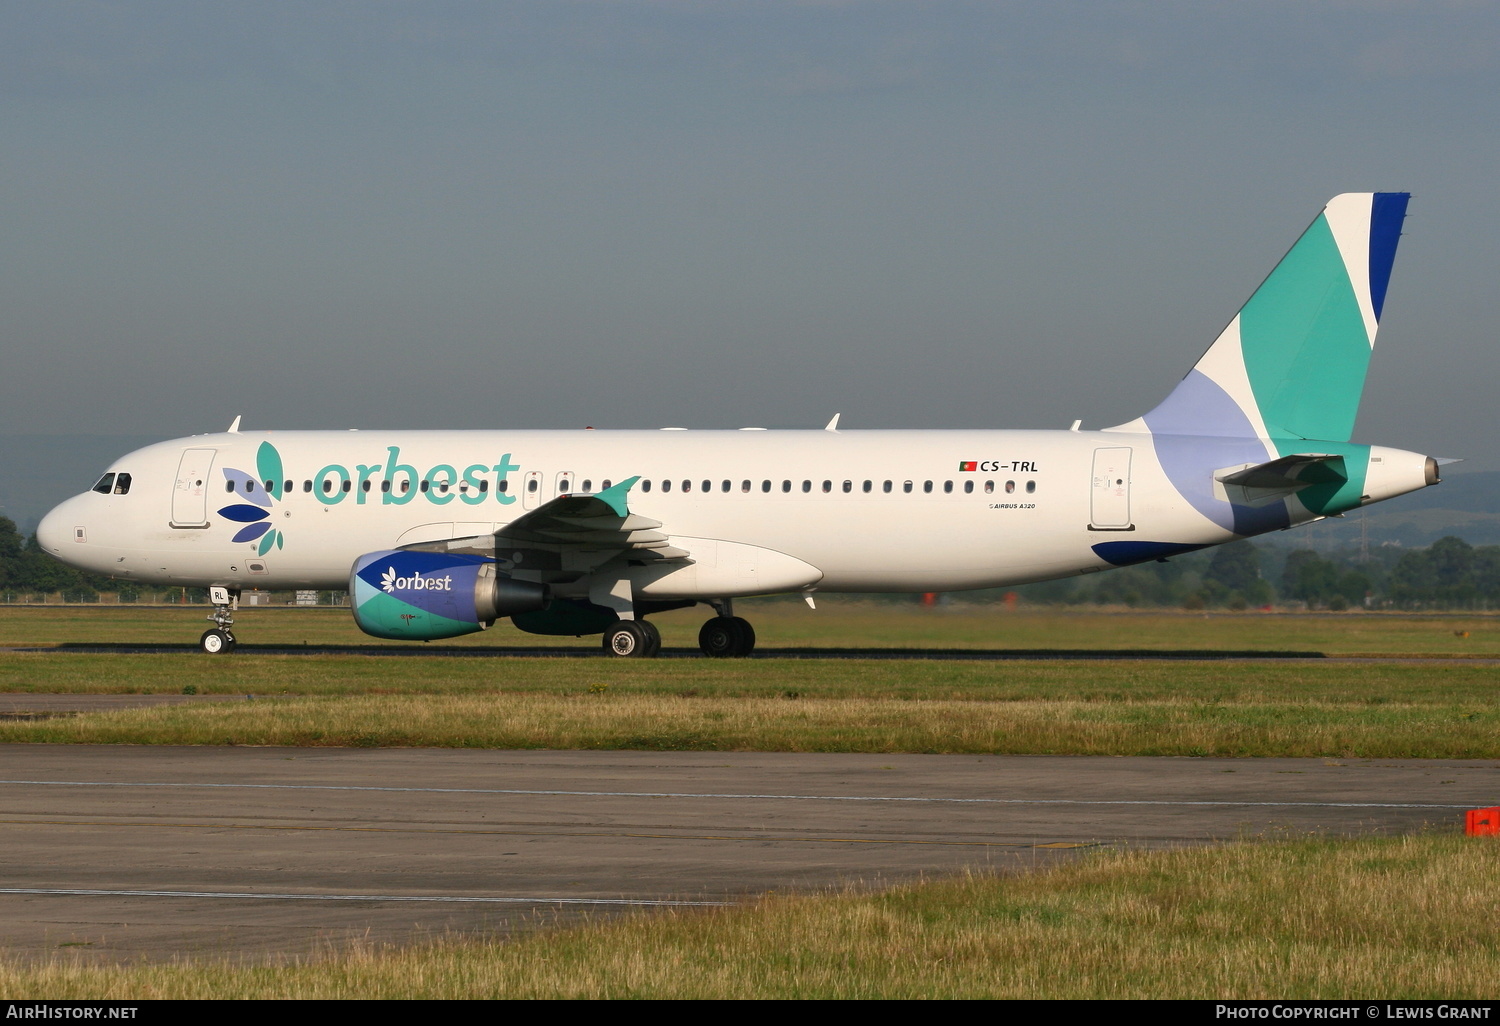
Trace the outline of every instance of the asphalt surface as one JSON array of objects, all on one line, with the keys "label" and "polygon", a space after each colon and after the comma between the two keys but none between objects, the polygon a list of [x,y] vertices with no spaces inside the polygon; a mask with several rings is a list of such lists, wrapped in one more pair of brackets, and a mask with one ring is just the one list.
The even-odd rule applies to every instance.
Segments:
[{"label": "asphalt surface", "polygon": [[877,885],[973,868],[1019,872],[1110,846],[1176,846],[1263,835],[1389,833],[1461,825],[1463,809],[1500,802],[1500,761],[1130,758],[0,745],[0,948],[32,957],[68,952],[93,961],[225,956],[257,962],[317,953],[356,939],[399,942],[450,932],[509,933],[583,915],[609,915],[671,903],[736,903],[766,892]]}]

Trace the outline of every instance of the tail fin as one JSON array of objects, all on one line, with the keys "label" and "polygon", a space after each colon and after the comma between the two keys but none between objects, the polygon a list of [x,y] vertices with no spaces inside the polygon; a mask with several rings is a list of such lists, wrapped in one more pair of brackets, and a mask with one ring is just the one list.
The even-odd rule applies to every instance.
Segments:
[{"label": "tail fin", "polygon": [[1163,403],[1143,418],[1151,433],[1345,441],[1351,436],[1408,201],[1409,193],[1350,193],[1335,197],[1287,253],[1201,359]]}]

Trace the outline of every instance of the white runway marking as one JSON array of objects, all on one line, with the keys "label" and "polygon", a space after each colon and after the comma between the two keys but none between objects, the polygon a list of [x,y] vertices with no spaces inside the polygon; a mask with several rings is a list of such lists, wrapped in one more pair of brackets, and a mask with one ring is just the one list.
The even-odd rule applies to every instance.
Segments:
[{"label": "white runway marking", "polygon": [[727,793],[646,792],[408,787],[390,786],[268,784],[180,782],[74,781],[56,780],[0,780],[0,784],[90,787],[245,789],[323,791],[398,792],[535,796],[576,796],[583,797],[770,800],[862,802],[1101,806],[1266,807],[1418,809],[1469,809],[1473,804],[1219,800],[1119,799],[976,798]]},{"label": "white runway marking", "polygon": [[18,888],[0,887],[0,894],[156,897],[341,901],[421,902],[641,906],[728,906],[731,902],[671,900],[544,897],[519,897],[365,894],[274,893],[193,891],[125,890],[67,888]]}]

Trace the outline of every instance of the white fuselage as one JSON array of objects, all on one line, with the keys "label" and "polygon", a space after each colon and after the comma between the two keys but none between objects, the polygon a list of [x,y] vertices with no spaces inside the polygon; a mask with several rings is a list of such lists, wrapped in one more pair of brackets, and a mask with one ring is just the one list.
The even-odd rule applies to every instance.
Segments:
[{"label": "white fuselage", "polygon": [[[241,588],[345,588],[352,563],[363,553],[440,539],[486,535],[562,493],[599,492],[609,483],[640,477],[629,493],[630,511],[660,522],[671,543],[693,555],[704,580],[682,575],[659,596],[704,599],[787,590],[859,592],[969,590],[1061,577],[1111,567],[1093,546],[1123,539],[1207,546],[1237,537],[1195,511],[1161,471],[1149,434],[1120,431],[581,431],[310,431],[221,433],[174,440],[134,451],[108,469],[130,476],[127,494],[87,492],[63,503],[46,517],[37,533],[43,546],[70,564],[108,575],[157,584]],[[1376,448],[1367,502],[1423,487],[1422,456]],[[800,577],[755,576],[754,552],[781,554],[813,570]],[[265,494],[263,442],[273,446],[281,462],[275,497]],[[234,515],[256,517],[271,526],[250,541],[233,541],[249,531]],[[743,575],[712,573],[721,558],[745,562]],[[1304,510],[1292,523],[1318,519]]]}]

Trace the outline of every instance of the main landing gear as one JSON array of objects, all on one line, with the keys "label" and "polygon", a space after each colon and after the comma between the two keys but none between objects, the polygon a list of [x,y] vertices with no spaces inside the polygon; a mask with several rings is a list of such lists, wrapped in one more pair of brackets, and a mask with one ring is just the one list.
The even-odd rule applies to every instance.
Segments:
[{"label": "main landing gear", "polygon": [[213,612],[206,618],[215,624],[214,628],[204,632],[200,639],[200,647],[206,654],[225,654],[233,651],[236,645],[236,639],[230,629],[234,621],[233,614],[238,605],[239,592],[220,587],[210,587],[209,592],[210,600],[213,605]]},{"label": "main landing gear", "polygon": [[603,634],[603,647],[606,654],[619,657],[652,658],[658,654],[661,646],[661,636],[655,625],[643,620],[619,620]]},{"label": "main landing gear", "polygon": [[716,616],[705,623],[699,633],[699,647],[706,656],[713,658],[733,658],[746,657],[753,649],[756,641],[754,629],[747,620],[734,616]]},{"label": "main landing gear", "polygon": [[[749,655],[755,644],[755,632],[750,623],[743,618],[731,616],[717,616],[706,622],[699,633],[699,647],[705,655],[714,658],[737,658]],[[658,655],[661,645],[660,633],[654,624],[644,620],[620,620],[604,632],[602,643],[605,654],[619,657],[652,658]]]}]

